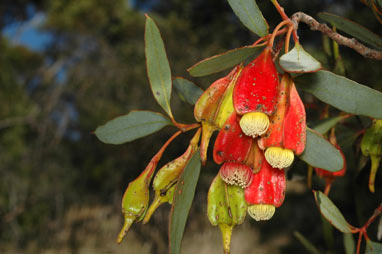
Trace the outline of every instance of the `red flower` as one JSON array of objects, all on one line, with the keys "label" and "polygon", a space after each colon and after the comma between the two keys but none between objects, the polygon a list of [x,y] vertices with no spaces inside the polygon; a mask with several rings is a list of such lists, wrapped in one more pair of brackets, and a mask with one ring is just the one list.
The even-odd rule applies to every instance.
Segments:
[{"label": "red flower", "polygon": [[[257,221],[262,220],[269,220],[273,215],[277,207],[281,206],[284,200],[285,196],[286,184],[286,180],[284,170],[274,169],[267,161],[263,159],[262,166],[259,172],[253,175],[253,179],[251,185],[245,189],[245,201],[249,204],[248,211],[249,215]],[[263,158],[264,156],[261,151],[260,156]]]},{"label": "red flower", "polygon": [[243,188],[247,187],[252,182],[252,169],[248,166],[244,164],[244,162],[251,149],[252,142],[252,138],[244,135],[239,125],[236,113],[234,111],[227,120],[217,136],[214,147],[213,154],[214,161],[218,164],[224,163],[220,170],[220,177],[227,183],[237,185]]},{"label": "red flower", "polygon": [[276,109],[279,82],[278,75],[275,65],[272,59],[271,48],[267,47],[261,54],[244,68],[235,86],[233,94],[233,99],[235,110],[239,115],[243,115],[240,121],[240,126],[245,134],[252,137],[256,137],[263,134],[267,131],[269,124],[269,117]]},{"label": "red flower", "polygon": [[260,138],[258,143],[260,148],[265,151],[265,158],[272,167],[281,169],[290,166],[294,159],[294,154],[299,155],[304,151],[306,138],[306,120],[305,109],[292,80],[288,74],[284,74],[281,81],[277,109],[273,116],[271,118],[271,123],[269,128],[265,135]]}]

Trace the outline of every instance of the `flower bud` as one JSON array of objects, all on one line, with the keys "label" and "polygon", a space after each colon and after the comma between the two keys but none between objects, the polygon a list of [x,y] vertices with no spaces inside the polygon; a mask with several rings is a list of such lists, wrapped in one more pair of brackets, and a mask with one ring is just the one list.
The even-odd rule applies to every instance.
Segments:
[{"label": "flower bud", "polygon": [[281,80],[277,108],[277,110],[271,118],[271,124],[266,134],[259,139],[258,143],[260,148],[265,151],[265,158],[272,167],[282,169],[290,166],[294,159],[294,154],[298,155],[302,153],[305,147],[306,137],[306,122],[305,109],[292,80],[288,74],[284,74]]},{"label": "flower bud", "polygon": [[196,120],[202,123],[202,138],[200,148],[201,160],[204,165],[206,161],[208,147],[210,139],[214,131],[220,129],[230,114],[234,111],[232,99],[232,91],[238,77],[242,69],[242,66],[237,66],[225,77],[216,81],[202,94],[196,103],[194,109],[194,116]]},{"label": "flower bud", "polygon": [[223,127],[220,131],[215,141],[214,147],[213,154],[214,161],[218,164],[225,162],[233,162],[242,163],[247,156],[250,150],[252,142],[252,138],[244,135],[240,127],[238,122],[236,113],[234,111],[226,121]]},{"label": "flower bud", "polygon": [[286,182],[284,170],[279,170],[271,167],[269,163],[264,159],[262,166],[259,172],[253,175],[253,179],[251,185],[245,189],[245,201],[249,204],[248,208],[248,212],[251,217],[258,221],[261,220],[269,220],[273,215],[277,207],[281,206],[285,198]]},{"label": "flower bud", "polygon": [[143,223],[146,224],[149,220],[156,209],[158,207],[163,203],[168,202],[172,203],[172,198],[174,189],[177,182],[184,169],[193,155],[197,150],[198,146],[197,145],[199,141],[201,131],[199,128],[192,139],[191,138],[190,144],[187,149],[182,155],[177,158],[166,164],[160,169],[158,171],[154,178],[153,183],[153,188],[155,192],[155,196],[153,201],[144,219]]},{"label": "flower bud", "polygon": [[134,180],[130,182],[123,196],[122,203],[122,211],[124,218],[124,224],[119,234],[117,239],[117,243],[121,243],[123,239],[133,223],[142,220],[146,212],[148,206],[149,200],[149,183],[152,177],[153,169],[150,165]]},{"label": "flower bud", "polygon": [[268,117],[276,110],[279,81],[278,80],[278,74],[274,63],[272,59],[271,48],[267,47],[261,54],[244,68],[238,80],[233,92],[233,100],[235,109],[238,114],[243,116],[240,125],[245,134],[254,138],[265,133],[269,125],[269,121]]},{"label": "flower bud", "polygon": [[219,226],[222,234],[224,253],[229,253],[230,249],[230,244],[232,231],[234,226],[238,225],[243,223],[245,218],[247,209],[247,205],[244,199],[244,190],[236,186],[230,186],[225,183],[219,176],[216,176],[211,185],[208,194],[207,213],[210,223],[214,226]]},{"label": "flower bud", "polygon": [[365,133],[362,139],[361,144],[361,149],[364,156],[371,156],[371,167],[369,181],[369,190],[374,193],[375,192],[375,188],[374,184],[377,171],[378,170],[382,154],[382,120],[375,119],[372,125]]}]

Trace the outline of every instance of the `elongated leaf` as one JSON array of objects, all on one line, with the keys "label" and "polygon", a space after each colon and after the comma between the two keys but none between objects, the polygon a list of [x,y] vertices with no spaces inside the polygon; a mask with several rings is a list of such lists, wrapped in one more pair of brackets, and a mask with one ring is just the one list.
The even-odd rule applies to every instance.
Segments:
[{"label": "elongated leaf", "polygon": [[365,254],[381,254],[382,252],[382,244],[377,242],[374,242],[370,240],[366,240],[366,245]]},{"label": "elongated leaf", "polygon": [[194,65],[188,69],[189,75],[196,77],[200,77],[208,75],[225,70],[238,64],[243,61],[249,57],[253,56],[253,57],[257,56],[261,52],[264,47],[262,46],[244,46],[244,47],[233,49],[221,54],[210,57],[199,62]]},{"label": "elongated leaf", "polygon": [[173,81],[174,86],[180,98],[184,101],[192,105],[194,105],[203,92],[203,90],[192,82],[188,80],[181,77],[176,77]]},{"label": "elongated leaf", "polygon": [[297,239],[305,248],[309,253],[316,254],[320,254],[320,251],[307,239],[299,232],[295,230],[294,235]]},{"label": "elongated leaf", "polygon": [[343,116],[339,116],[325,119],[321,120],[317,123],[315,123],[312,127],[312,129],[321,134],[324,134],[332,128],[339,122],[343,119],[347,117],[346,115],[341,115]]},{"label": "elongated leaf", "polygon": [[338,29],[374,47],[378,49],[382,49],[382,38],[376,34],[372,32],[366,28],[348,19],[329,13],[323,12],[318,14],[319,17],[324,20],[330,23]]},{"label": "elongated leaf", "polygon": [[322,215],[336,228],[340,231],[344,233],[351,233],[352,227],[345,219],[340,211],[326,195],[319,191],[314,191],[314,194],[317,205]]},{"label": "elongated leaf", "polygon": [[284,71],[292,73],[304,73],[315,72],[321,69],[322,67],[321,63],[304,50],[302,46],[298,43],[296,43],[293,49],[287,53],[281,56],[279,61],[280,65]]},{"label": "elongated leaf", "polygon": [[172,124],[167,118],[160,114],[149,111],[133,111],[126,115],[120,116],[108,122],[104,125],[100,126],[95,130],[95,134],[99,140],[105,143],[110,144],[120,144],[132,141],[141,137],[143,137],[153,133],[159,130],[165,126]]},{"label": "elongated leaf", "polygon": [[173,205],[171,210],[169,230],[170,252],[172,254],[180,254],[181,243],[183,236],[184,230],[189,212],[194,196],[196,187],[200,172],[200,167],[201,167],[199,151],[198,150],[191,159],[179,179],[174,195]]},{"label": "elongated leaf", "polygon": [[354,254],[355,252],[355,244],[353,236],[351,233],[345,233],[343,234],[343,238],[345,253],[348,254]]},{"label": "elongated leaf", "polygon": [[368,116],[379,119],[382,119],[382,93],[351,80],[328,71],[321,70],[315,73],[304,74],[294,79],[297,86],[304,91],[311,93],[322,101],[331,105],[345,112],[360,115]]},{"label": "elongated leaf", "polygon": [[164,45],[163,41],[161,37],[160,32],[158,28],[152,19],[146,14],[145,39],[145,50],[147,70],[148,75],[152,91],[155,98],[159,104],[172,119],[172,114],[170,104],[171,93],[172,87],[171,72]]},{"label": "elongated leaf", "polygon": [[306,139],[306,145],[304,151],[299,157],[310,165],[314,167],[325,169],[332,172],[342,170],[344,161],[341,153],[328,141],[322,137],[317,133],[311,129],[307,128]]},{"label": "elongated leaf", "polygon": [[240,20],[249,30],[262,37],[268,34],[268,25],[261,12],[257,5],[255,0],[227,0],[236,15]]}]

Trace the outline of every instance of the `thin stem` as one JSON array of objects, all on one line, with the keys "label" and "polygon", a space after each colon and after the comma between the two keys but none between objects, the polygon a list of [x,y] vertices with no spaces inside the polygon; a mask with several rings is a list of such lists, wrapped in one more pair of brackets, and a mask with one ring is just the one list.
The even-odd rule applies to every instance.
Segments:
[{"label": "thin stem", "polygon": [[[170,137],[157,153],[151,160],[149,164],[154,164],[156,165],[159,161],[163,154],[165,150],[172,141],[183,132],[179,130]],[[155,170],[155,167],[154,168]]]},{"label": "thin stem", "polygon": [[366,229],[378,216],[382,214],[382,203],[375,209],[373,214],[365,224],[363,227]]},{"label": "thin stem", "polygon": [[199,123],[187,124],[183,124],[176,122],[177,121],[173,118],[171,118],[172,123],[183,132],[186,132],[196,128],[200,127],[200,124]]},{"label": "thin stem", "polygon": [[[265,36],[260,38],[251,45],[253,46],[260,45],[262,44],[258,44],[261,42],[269,39],[272,35],[273,34],[269,34]],[[276,36],[286,33],[288,28],[284,28],[280,30],[276,33]],[[266,43],[265,41],[264,43]]]},{"label": "thin stem", "polygon": [[362,232],[359,232],[359,235],[357,243],[357,254],[360,254],[360,249],[362,237]]},{"label": "thin stem", "polygon": [[288,53],[289,51],[289,46],[291,34],[293,31],[294,29],[291,25],[288,29],[288,30],[285,41],[285,53]]},{"label": "thin stem", "polygon": [[[284,21],[290,21],[289,17],[286,14],[283,7],[281,7],[279,3],[278,4],[277,0],[271,0],[271,1],[274,5],[276,9],[277,10]],[[296,30],[298,29],[293,29],[293,38],[295,42],[298,42],[298,36]]]},{"label": "thin stem", "polygon": [[286,25],[291,21],[287,20],[283,20],[285,21],[280,22],[276,27],[273,32],[269,41],[268,44],[271,47],[273,47],[275,37],[276,37],[278,31],[280,30],[282,26]]},{"label": "thin stem", "polygon": [[309,189],[313,188],[312,187],[312,181],[313,167],[309,165],[308,167],[307,180],[307,184]]},{"label": "thin stem", "polygon": [[328,196],[330,191],[333,180],[334,179],[326,179],[326,181],[324,193],[327,197]]}]

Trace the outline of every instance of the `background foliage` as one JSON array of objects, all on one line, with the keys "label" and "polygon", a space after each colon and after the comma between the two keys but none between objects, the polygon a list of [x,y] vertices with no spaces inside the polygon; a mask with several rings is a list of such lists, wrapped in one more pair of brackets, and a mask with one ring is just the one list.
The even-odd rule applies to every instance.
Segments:
[{"label": "background foliage", "polygon": [[[67,250],[77,254],[89,249],[103,254],[105,249],[113,253],[121,253],[130,248],[137,248],[136,253],[164,253],[167,249],[167,208],[161,207],[148,227],[135,226],[132,233],[121,247],[115,245],[114,240],[120,226],[120,200],[127,183],[135,178],[173,131],[172,127],[166,127],[163,132],[121,146],[105,145],[99,142],[91,132],[98,126],[133,109],[160,110],[151,93],[146,75],[143,36],[145,19],[143,13],[148,11],[160,27],[171,66],[173,76],[183,76],[192,80],[204,89],[221,73],[199,79],[191,78],[185,70],[201,59],[235,48],[252,43],[258,38],[241,25],[226,1],[210,0],[125,1],[89,0],[30,0],[26,1],[1,1],[0,6],[0,169],[0,250],[20,249],[48,253],[55,250]],[[250,228],[238,227],[233,239],[232,253],[250,252],[245,246],[254,247],[253,238],[257,239],[256,245],[266,253],[290,253],[303,248],[291,233],[297,230],[322,250],[343,251],[341,234],[337,232],[322,234],[331,230],[321,224],[311,191],[306,186],[306,165],[301,162],[295,164],[288,174],[288,193],[286,201],[272,220],[265,223],[250,223]],[[336,181],[331,192],[331,198],[352,225],[362,225],[382,199],[381,172],[377,174],[375,195],[368,192],[367,182],[370,163],[359,155],[359,140],[352,134],[351,125],[369,126],[370,122],[364,117],[351,119],[337,129],[338,141],[345,151],[348,167],[347,177]],[[184,252],[188,253],[197,246],[207,253],[220,248],[220,236],[217,229],[206,226],[206,192],[218,168],[210,161],[203,169],[185,235]],[[289,15],[300,10],[317,18],[317,12],[327,11],[348,17],[381,35],[381,27],[371,10],[358,1],[280,1]],[[351,50],[340,47],[347,77],[378,90],[382,90],[381,62],[365,59]],[[309,31],[306,26],[300,25],[301,40],[305,48],[329,69],[336,68],[333,58],[324,51],[321,34]],[[192,107],[181,102],[176,96],[172,96],[173,115],[185,122],[192,122]],[[280,20],[272,5],[266,1],[259,1],[259,6],[272,29]],[[180,155],[187,143],[186,139],[179,139],[170,146],[161,161],[168,161]],[[305,94],[305,100],[310,102],[308,109],[308,125],[318,118],[321,103]],[[322,188],[323,182],[314,177],[313,188]],[[36,38],[23,36],[31,29],[38,33]],[[369,236],[376,236],[376,225],[371,226]],[[202,238],[215,240],[206,242]]]}]

